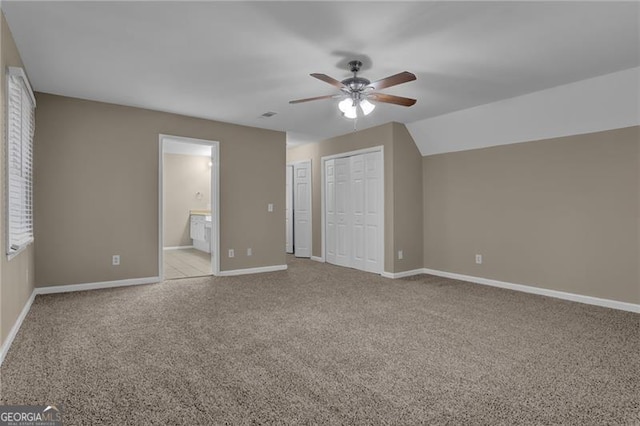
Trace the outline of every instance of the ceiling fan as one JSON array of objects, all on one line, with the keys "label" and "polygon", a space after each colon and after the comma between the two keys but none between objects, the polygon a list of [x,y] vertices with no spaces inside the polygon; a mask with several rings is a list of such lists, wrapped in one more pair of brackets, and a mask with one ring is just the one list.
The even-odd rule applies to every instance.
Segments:
[{"label": "ceiling fan", "polygon": [[357,74],[362,66],[362,62],[358,60],[353,60],[348,63],[350,71],[354,76],[341,81],[339,81],[325,74],[315,73],[309,75],[334,86],[342,91],[338,94],[321,96],[290,101],[289,104],[294,104],[316,100],[344,98],[337,105],[346,118],[356,119],[358,115],[358,107],[365,116],[372,112],[375,107],[370,101],[387,103],[409,107],[416,103],[416,99],[409,98],[375,92],[378,90],[416,80],[416,75],[406,71],[372,82],[365,78],[359,77]]}]

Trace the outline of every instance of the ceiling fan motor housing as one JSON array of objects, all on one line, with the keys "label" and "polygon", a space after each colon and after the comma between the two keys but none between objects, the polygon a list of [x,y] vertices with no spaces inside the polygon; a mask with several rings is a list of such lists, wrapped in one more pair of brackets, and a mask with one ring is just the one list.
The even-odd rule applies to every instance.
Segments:
[{"label": "ceiling fan motor housing", "polygon": [[350,92],[360,92],[364,90],[364,88],[370,84],[370,80],[356,76],[362,66],[362,62],[358,60],[353,60],[348,63],[350,70],[354,75],[351,77],[341,81],[341,83],[347,87]]},{"label": "ceiling fan motor housing", "polygon": [[370,84],[370,80],[363,78],[354,76],[341,81],[341,83],[348,87],[351,92],[356,92],[363,91],[365,87],[366,87]]},{"label": "ceiling fan motor housing", "polygon": [[363,65],[361,61],[357,60],[353,60],[348,63],[350,71],[353,73],[357,73]]}]

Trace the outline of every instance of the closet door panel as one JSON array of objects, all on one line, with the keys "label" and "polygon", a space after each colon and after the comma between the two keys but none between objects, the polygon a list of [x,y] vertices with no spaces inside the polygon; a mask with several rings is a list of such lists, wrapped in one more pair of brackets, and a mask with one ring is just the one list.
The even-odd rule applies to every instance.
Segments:
[{"label": "closet door panel", "polygon": [[365,155],[355,155],[350,158],[350,163],[351,193],[350,197],[351,203],[351,241],[352,245],[351,256],[351,261],[352,267],[363,270],[365,267],[365,202],[366,197],[365,190]]},{"label": "closet door panel", "polygon": [[335,160],[327,160],[325,163],[325,177],[326,181],[325,188],[325,212],[326,228],[325,226],[326,261],[330,263],[336,263],[336,233],[335,188]]},{"label": "closet door panel", "polygon": [[343,266],[351,266],[350,228],[351,224],[350,181],[349,158],[340,158],[335,160],[335,171],[336,175],[335,186],[336,244],[336,264]]},{"label": "closet door panel", "polygon": [[381,273],[383,269],[382,260],[383,247],[382,246],[382,234],[383,230],[382,217],[382,210],[384,207],[382,203],[383,180],[382,167],[382,157],[380,152],[365,154],[365,201],[366,205],[364,218],[366,231],[365,234],[365,262],[364,270],[377,273]]}]

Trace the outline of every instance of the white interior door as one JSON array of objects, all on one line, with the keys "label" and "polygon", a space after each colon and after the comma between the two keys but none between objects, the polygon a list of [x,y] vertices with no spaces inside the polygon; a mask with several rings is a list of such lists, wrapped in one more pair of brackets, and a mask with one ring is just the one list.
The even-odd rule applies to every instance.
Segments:
[{"label": "white interior door", "polygon": [[365,181],[364,188],[365,210],[364,214],[365,232],[365,261],[362,269],[371,272],[382,273],[383,269],[383,245],[382,247],[383,225],[382,221],[383,215],[383,187],[382,156],[380,152],[372,152],[364,155]]},{"label": "white interior door", "polygon": [[350,235],[351,241],[351,266],[357,269],[365,270],[365,155],[355,155],[350,158],[350,188],[351,192],[350,196],[351,206],[351,230]]},{"label": "white interior door", "polygon": [[339,158],[335,160],[335,169],[336,173],[335,188],[336,240],[336,255],[335,264],[343,266],[351,266],[351,249],[350,245],[351,239],[350,231],[351,227],[350,184],[350,174],[349,170],[350,158]]},{"label": "white interior door", "polygon": [[325,243],[326,261],[335,264],[336,262],[336,223],[335,200],[335,160],[333,159],[325,161],[325,219],[326,223],[325,234]]},{"label": "white interior door", "polygon": [[293,217],[293,166],[287,164],[286,169],[286,195],[285,212],[286,234],[286,253],[293,253],[294,249],[293,234],[294,234]]},{"label": "white interior door", "polygon": [[311,251],[311,161],[304,161],[293,165],[293,183],[294,187],[293,208],[293,214],[294,228],[293,232],[294,246],[294,252],[296,257],[311,257]]}]

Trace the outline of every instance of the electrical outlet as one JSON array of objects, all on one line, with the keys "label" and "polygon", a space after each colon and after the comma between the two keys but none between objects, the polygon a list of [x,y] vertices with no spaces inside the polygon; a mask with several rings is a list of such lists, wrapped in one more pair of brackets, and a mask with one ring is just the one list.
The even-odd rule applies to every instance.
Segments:
[{"label": "electrical outlet", "polygon": [[403,250],[399,250],[398,253],[398,259],[401,260],[403,259]]},{"label": "electrical outlet", "polygon": [[252,248],[247,248],[247,256],[252,256]]},{"label": "electrical outlet", "polygon": [[234,249],[229,249],[228,252],[228,256],[229,258],[233,258],[235,256]]},{"label": "electrical outlet", "polygon": [[482,264],[482,255],[480,254],[476,254],[475,257],[475,263],[478,264]]},{"label": "electrical outlet", "polygon": [[272,212],[274,211],[274,207],[273,203],[269,203],[268,206],[268,212]]},{"label": "electrical outlet", "polygon": [[120,255],[113,255],[112,258],[112,264],[113,266],[117,266],[120,265]]}]

